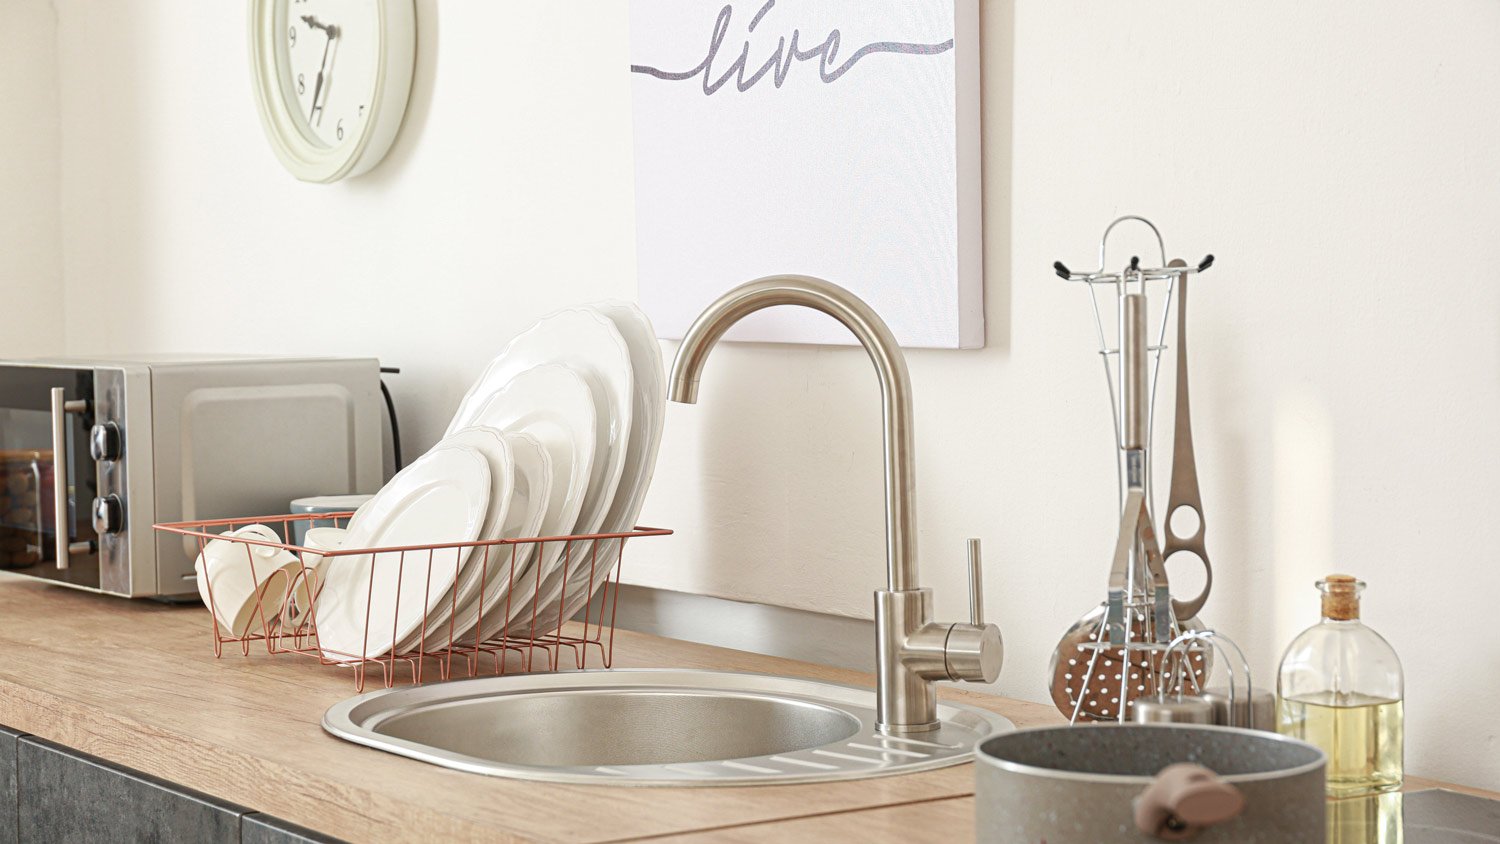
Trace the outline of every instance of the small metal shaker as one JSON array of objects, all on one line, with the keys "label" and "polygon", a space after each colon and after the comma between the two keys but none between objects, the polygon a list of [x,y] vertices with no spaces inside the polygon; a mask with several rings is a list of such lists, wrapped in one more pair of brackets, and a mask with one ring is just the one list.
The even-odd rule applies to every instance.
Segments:
[{"label": "small metal shaker", "polygon": [[1273,693],[1260,689],[1235,689],[1233,712],[1230,706],[1230,690],[1226,687],[1214,687],[1203,691],[1199,698],[1212,706],[1214,724],[1276,732],[1275,707],[1275,697]]},{"label": "small metal shaker", "polygon": [[1160,699],[1156,698],[1142,697],[1135,700],[1132,707],[1131,720],[1140,723],[1215,724],[1213,705],[1201,698],[1189,697]]}]

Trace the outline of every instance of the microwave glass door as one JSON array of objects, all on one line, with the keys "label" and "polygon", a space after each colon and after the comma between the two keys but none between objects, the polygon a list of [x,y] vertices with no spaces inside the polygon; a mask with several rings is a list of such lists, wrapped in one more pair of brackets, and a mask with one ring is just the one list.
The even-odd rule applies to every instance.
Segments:
[{"label": "microwave glass door", "polygon": [[[0,366],[0,569],[96,589],[100,584],[96,534],[91,521],[92,502],[97,492],[95,464],[88,448],[88,432],[92,428],[93,370],[21,366]],[[51,389],[62,388],[67,402],[82,402],[83,411],[62,412],[64,440],[61,461],[54,453]],[[66,570],[57,568],[56,536],[60,526],[72,546]],[[54,502],[54,489],[59,482],[66,485],[66,511],[59,519]]]}]

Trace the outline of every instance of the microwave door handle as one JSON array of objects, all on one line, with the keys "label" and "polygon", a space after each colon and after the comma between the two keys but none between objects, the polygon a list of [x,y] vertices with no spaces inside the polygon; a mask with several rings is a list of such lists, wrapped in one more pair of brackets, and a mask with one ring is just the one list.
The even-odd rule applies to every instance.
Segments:
[{"label": "microwave door handle", "polygon": [[50,388],[50,401],[53,467],[53,500],[54,508],[56,569],[68,570],[70,554],[75,547],[81,552],[88,547],[88,543],[79,543],[75,546],[70,540],[68,513],[68,486],[69,470],[67,444],[67,412],[80,413],[87,409],[87,402],[80,400],[65,400],[65,388]]}]

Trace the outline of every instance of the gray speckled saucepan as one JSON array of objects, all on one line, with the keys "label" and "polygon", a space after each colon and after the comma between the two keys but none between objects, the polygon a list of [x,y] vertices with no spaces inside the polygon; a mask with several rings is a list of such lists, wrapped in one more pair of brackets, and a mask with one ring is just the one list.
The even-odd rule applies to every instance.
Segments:
[{"label": "gray speckled saucepan", "polygon": [[[976,839],[987,844],[1086,844],[1190,840],[1198,844],[1323,844],[1325,837],[1325,754],[1310,744],[1274,734],[1230,727],[1163,724],[1100,724],[1083,726],[1038,728],[1011,732],[988,739],[976,749]],[[1137,821],[1142,797],[1162,770],[1177,763],[1195,763],[1218,775],[1212,786],[1221,791],[1237,791],[1244,805],[1235,817],[1194,828],[1191,807],[1183,803],[1186,821],[1172,815],[1164,826],[1143,832]]]}]

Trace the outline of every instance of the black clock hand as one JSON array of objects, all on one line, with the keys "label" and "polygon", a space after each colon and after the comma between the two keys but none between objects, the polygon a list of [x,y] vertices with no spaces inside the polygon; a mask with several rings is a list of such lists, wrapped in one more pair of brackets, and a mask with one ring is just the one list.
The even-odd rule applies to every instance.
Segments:
[{"label": "black clock hand", "polygon": [[335,25],[330,25],[328,30],[330,34],[329,46],[326,50],[326,67],[320,74],[323,102],[318,105],[318,124],[320,125],[331,86],[333,69],[336,62],[341,40],[341,29]]},{"label": "black clock hand", "polygon": [[304,15],[300,18],[311,28],[322,30],[330,38],[335,37],[336,26],[321,23],[314,15]]},{"label": "black clock hand", "polygon": [[325,85],[326,73],[331,53],[338,35],[338,28],[334,25],[321,23],[313,15],[306,15],[301,18],[310,28],[322,30],[326,34],[325,49],[316,78],[309,116],[310,124],[316,119],[320,125],[322,110],[321,95]]}]

